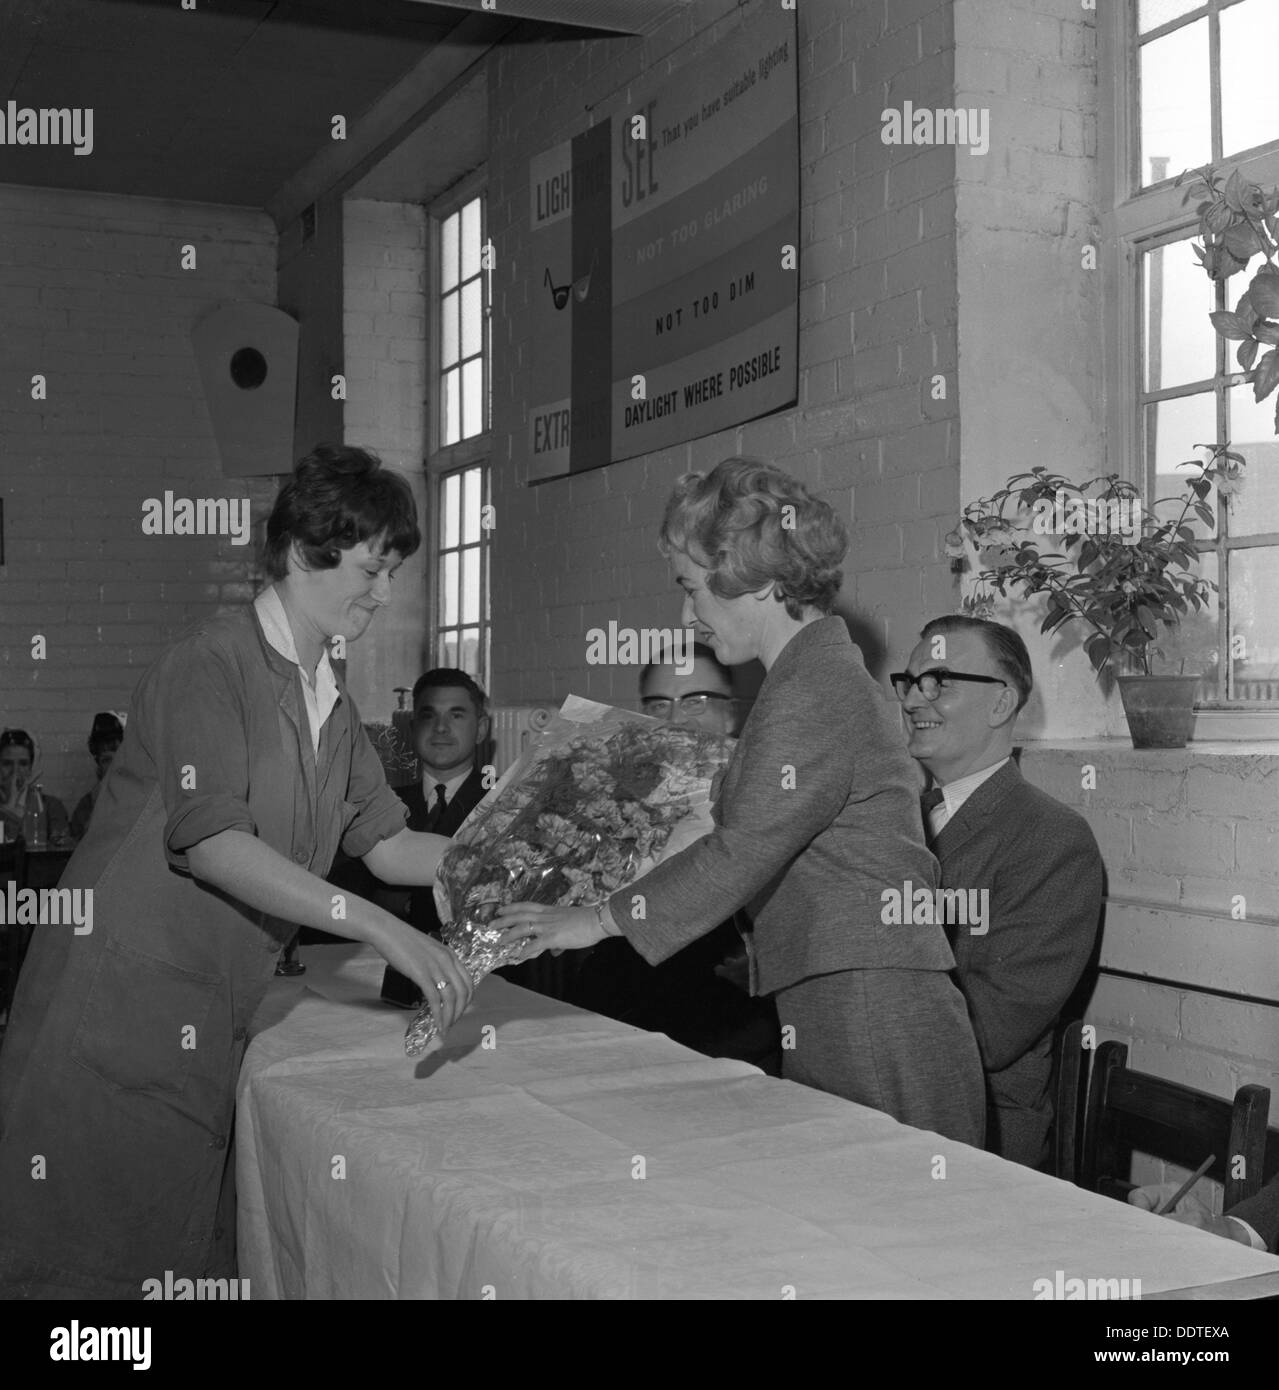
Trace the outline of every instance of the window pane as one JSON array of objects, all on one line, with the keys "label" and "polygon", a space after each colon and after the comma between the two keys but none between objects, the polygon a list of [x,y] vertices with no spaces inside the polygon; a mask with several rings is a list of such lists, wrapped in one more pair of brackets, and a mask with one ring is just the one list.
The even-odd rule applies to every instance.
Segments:
[{"label": "window pane", "polygon": [[441,556],[441,567],[443,578],[441,601],[441,624],[452,625],[458,622],[459,597],[458,592],[459,566],[459,556],[457,552],[450,552]]},{"label": "window pane", "polygon": [[[1195,698],[1200,701],[1219,699],[1218,678],[1220,660],[1218,622],[1219,595],[1213,589],[1209,593],[1206,605],[1196,614],[1192,608],[1175,629],[1159,628],[1158,645],[1164,653],[1163,658],[1155,657],[1151,666],[1155,673],[1201,675],[1203,679]],[[1218,580],[1218,557],[1210,551],[1199,555],[1199,562],[1192,574],[1214,583]]]},{"label": "window pane", "polygon": [[453,548],[459,545],[460,480],[457,473],[445,475],[443,481],[442,522],[443,520],[442,543],[443,548]]},{"label": "window pane", "polygon": [[443,380],[443,409],[441,441],[444,446],[456,443],[460,438],[460,370],[455,368],[445,373]]},{"label": "window pane", "polygon": [[463,475],[462,544],[474,544],[480,540],[480,525],[482,502],[481,493],[482,473],[479,467],[466,470]]},{"label": "window pane", "polygon": [[1144,33],[1202,7],[1205,0],[1139,0],[1138,9],[1138,32]]},{"label": "window pane", "polygon": [[481,256],[480,227],[480,199],[476,198],[464,206],[461,213],[462,226],[461,249],[461,274],[463,281],[479,273]]},{"label": "window pane", "polygon": [[463,568],[462,610],[461,622],[469,623],[478,623],[480,616],[480,548],[476,546],[468,548],[462,552]]},{"label": "window pane", "polygon": [[1247,700],[1279,700],[1279,605],[1274,601],[1279,588],[1279,547],[1268,546],[1229,551],[1232,698]]},{"label": "window pane", "polygon": [[1275,57],[1279,54],[1279,7],[1274,0],[1248,0],[1221,13],[1222,115],[1223,152],[1227,155],[1279,139],[1279,83],[1274,74]]},{"label": "window pane", "polygon": [[1151,249],[1144,256],[1145,343],[1148,391],[1214,378],[1216,371],[1216,339],[1207,316],[1216,308],[1215,288],[1192,251],[1190,239]]},{"label": "window pane", "polygon": [[460,304],[460,294],[455,291],[444,296],[441,302],[440,333],[441,365],[446,368],[452,366],[458,361],[459,351],[459,324],[458,319]]},{"label": "window pane", "polygon": [[[1230,534],[1240,536],[1279,531],[1279,439],[1275,432],[1276,399],[1273,394],[1259,405],[1254,399],[1251,385],[1246,385],[1230,389],[1228,393],[1231,447],[1247,460],[1242,489],[1231,497]],[[1279,596],[1279,586],[1273,592]]]},{"label": "window pane", "polygon": [[[1203,454],[1195,450],[1194,445],[1216,441],[1217,435],[1215,395],[1210,391],[1146,406],[1145,412],[1147,475],[1152,478],[1155,498],[1181,499],[1185,478],[1194,476],[1194,469],[1177,468],[1178,464],[1193,458],[1203,459]],[[1190,522],[1198,537],[1209,538],[1216,533],[1192,518]],[[1158,515],[1165,520],[1174,514],[1173,502],[1158,508]],[[1216,497],[1211,495],[1205,500],[1215,509]]]},{"label": "window pane", "polygon": [[462,357],[466,358],[479,353],[482,345],[482,312],[481,281],[476,279],[464,285],[462,292],[462,330],[461,337]]},{"label": "window pane", "polygon": [[456,632],[446,632],[440,634],[437,646],[437,658],[439,666],[455,669],[464,669],[459,665],[458,656],[458,636]]},{"label": "window pane", "polygon": [[1141,47],[1141,153],[1140,182],[1143,186],[1207,163],[1211,160],[1210,86],[1208,36],[1208,23],[1206,17]]},{"label": "window pane", "polygon": [[461,635],[461,647],[459,657],[458,666],[469,674],[475,676],[479,674],[479,636],[477,628],[464,629]]},{"label": "window pane", "polygon": [[482,406],[483,402],[482,390],[483,386],[482,363],[480,357],[466,363],[462,370],[463,374],[463,424],[462,437],[469,438],[482,432],[484,426]]},{"label": "window pane", "polygon": [[459,238],[459,214],[455,213],[444,220],[441,229],[441,289],[446,291],[456,286],[458,282]]}]

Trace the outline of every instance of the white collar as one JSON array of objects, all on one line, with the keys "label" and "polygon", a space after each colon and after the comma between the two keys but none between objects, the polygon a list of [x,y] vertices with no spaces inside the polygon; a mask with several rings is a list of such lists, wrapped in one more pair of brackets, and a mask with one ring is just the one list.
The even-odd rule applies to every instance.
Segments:
[{"label": "white collar", "polygon": [[[271,584],[254,599],[254,605],[268,643],[281,655],[298,667],[306,684],[312,686],[310,675],[300,663],[294,638],[283,603],[275,586]],[[328,648],[324,646],[316,670],[316,677],[313,687],[317,692],[331,689],[336,694],[336,680],[329,662]]]}]

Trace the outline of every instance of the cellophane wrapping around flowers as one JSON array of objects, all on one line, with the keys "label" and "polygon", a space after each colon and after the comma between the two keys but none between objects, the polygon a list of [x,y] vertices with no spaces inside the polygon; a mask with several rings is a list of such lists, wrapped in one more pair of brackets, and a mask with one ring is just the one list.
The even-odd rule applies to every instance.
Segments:
[{"label": "cellophane wrapping around flowers", "polygon": [[[635,881],[658,863],[710,831],[714,788],[734,748],[730,739],[570,696],[534,745],[529,747],[468,817],[441,860],[434,892],[445,939],[476,981],[520,954],[521,944],[503,948],[490,920],[500,906],[521,900],[554,905],[596,905]],[[438,1034],[432,1013],[424,1005],[406,1030],[405,1051],[418,1057]]]}]

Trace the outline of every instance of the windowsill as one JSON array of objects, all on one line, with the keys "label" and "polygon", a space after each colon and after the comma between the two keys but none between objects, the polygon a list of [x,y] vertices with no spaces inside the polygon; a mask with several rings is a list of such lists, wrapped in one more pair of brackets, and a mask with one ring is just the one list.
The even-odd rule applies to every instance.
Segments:
[{"label": "windowsill", "polygon": [[1041,752],[1128,754],[1140,757],[1179,760],[1201,757],[1266,757],[1279,758],[1279,739],[1227,740],[1193,740],[1183,748],[1135,749],[1128,738],[1117,738],[1024,740],[1019,743],[1023,756]]}]

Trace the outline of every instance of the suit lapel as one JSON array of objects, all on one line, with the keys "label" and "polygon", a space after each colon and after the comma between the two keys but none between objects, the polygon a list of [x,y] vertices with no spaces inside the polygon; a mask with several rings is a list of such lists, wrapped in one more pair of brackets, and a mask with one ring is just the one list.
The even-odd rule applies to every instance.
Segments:
[{"label": "suit lapel", "polygon": [[1010,760],[1005,766],[978,787],[964,802],[955,816],[948,820],[934,840],[932,848],[941,862],[952,856],[975,835],[979,833],[990,819],[1001,807],[1012,790],[1022,780],[1016,764]]}]

